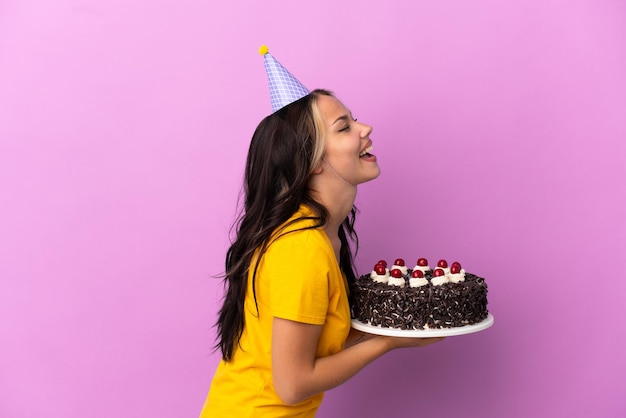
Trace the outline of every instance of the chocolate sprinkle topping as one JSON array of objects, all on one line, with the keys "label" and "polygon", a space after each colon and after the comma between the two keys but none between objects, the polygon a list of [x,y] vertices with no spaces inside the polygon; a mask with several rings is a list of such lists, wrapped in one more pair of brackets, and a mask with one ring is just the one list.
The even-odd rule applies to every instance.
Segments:
[{"label": "chocolate sprinkle topping", "polygon": [[[487,286],[485,279],[470,273],[465,272],[465,281],[458,283],[446,283],[437,287],[429,283],[421,287],[415,288],[408,287],[408,279],[412,273],[410,269],[406,277],[407,284],[403,288],[375,282],[367,274],[358,278],[351,288],[353,302],[352,307],[352,317],[362,322],[381,327],[411,330],[416,329],[423,329],[450,328],[479,323],[488,317],[487,303]],[[424,274],[428,280],[432,279],[432,271],[428,271]]]}]

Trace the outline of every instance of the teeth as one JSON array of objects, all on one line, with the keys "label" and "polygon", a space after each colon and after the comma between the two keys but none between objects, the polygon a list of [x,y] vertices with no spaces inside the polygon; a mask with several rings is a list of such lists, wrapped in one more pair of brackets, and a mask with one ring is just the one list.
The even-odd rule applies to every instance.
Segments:
[{"label": "teeth", "polygon": [[365,150],[360,153],[360,157],[364,156],[366,154],[372,151],[374,148],[373,146],[369,146],[369,147],[365,149]]}]

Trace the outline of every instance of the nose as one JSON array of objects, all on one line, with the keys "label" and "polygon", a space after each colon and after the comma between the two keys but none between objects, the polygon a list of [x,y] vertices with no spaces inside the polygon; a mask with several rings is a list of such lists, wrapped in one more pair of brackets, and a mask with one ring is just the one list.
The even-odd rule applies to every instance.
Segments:
[{"label": "nose", "polygon": [[369,125],[362,123],[361,123],[363,126],[361,132],[361,138],[366,138],[370,135],[373,130],[373,127]]}]

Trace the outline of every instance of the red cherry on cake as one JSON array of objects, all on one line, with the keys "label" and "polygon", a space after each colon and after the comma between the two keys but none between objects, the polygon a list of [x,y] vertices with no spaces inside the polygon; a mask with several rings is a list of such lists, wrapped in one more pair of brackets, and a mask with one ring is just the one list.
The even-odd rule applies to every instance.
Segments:
[{"label": "red cherry on cake", "polygon": [[436,268],[433,273],[433,277],[435,277],[444,276],[445,274],[444,270],[439,268]]},{"label": "red cherry on cake", "polygon": [[405,262],[404,259],[399,258],[394,261],[394,265],[401,266],[405,266]]},{"label": "red cherry on cake", "polygon": [[414,278],[424,278],[424,273],[420,270],[414,270],[412,273],[411,277]]},{"label": "red cherry on cake", "polygon": [[402,271],[399,269],[392,269],[390,273],[392,277],[397,278],[401,278],[402,276]]},{"label": "red cherry on cake", "polygon": [[454,263],[451,265],[450,272],[453,274],[459,274],[461,271],[461,267],[460,263]]},{"label": "red cherry on cake", "polygon": [[416,264],[419,266],[424,267],[428,266],[428,262],[426,258],[419,258]]},{"label": "red cherry on cake", "polygon": [[448,266],[447,261],[444,259],[438,260],[437,267],[443,268],[447,268]]},{"label": "red cherry on cake", "polygon": [[387,266],[387,262],[384,260],[383,259],[379,260],[376,264],[381,264],[385,266],[386,268]]},{"label": "red cherry on cake", "polygon": [[385,275],[386,273],[386,268],[385,266],[381,264],[377,264],[374,269],[375,273],[379,275]]}]

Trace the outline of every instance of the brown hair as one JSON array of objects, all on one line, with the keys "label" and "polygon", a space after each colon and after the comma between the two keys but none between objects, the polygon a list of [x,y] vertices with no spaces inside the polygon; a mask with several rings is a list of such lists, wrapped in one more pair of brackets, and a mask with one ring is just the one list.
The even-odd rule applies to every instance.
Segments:
[{"label": "brown hair", "polygon": [[[279,226],[283,225],[302,205],[308,206],[315,214],[312,228],[322,227],[326,222],[328,213],[325,207],[313,199],[309,185],[310,176],[322,159],[325,147],[325,132],[323,120],[317,106],[317,98],[321,95],[333,95],[328,90],[315,90],[308,95],[286,106],[265,118],[258,126],[252,138],[247,157],[244,184],[244,207],[233,227],[236,231],[236,237],[226,255],[224,284],[226,292],[216,325],[218,333],[216,348],[220,348],[224,360],[231,360],[236,345],[239,341],[244,328],[244,302],[246,294],[249,269],[253,269],[253,290],[258,263]],[[339,236],[342,243],[340,255],[340,267],[350,282],[355,279],[352,254],[348,237],[358,246],[358,239],[353,227],[357,208],[353,208],[340,229]],[[260,252],[255,265],[251,266],[256,250]],[[296,218],[293,223],[303,221]]]}]

